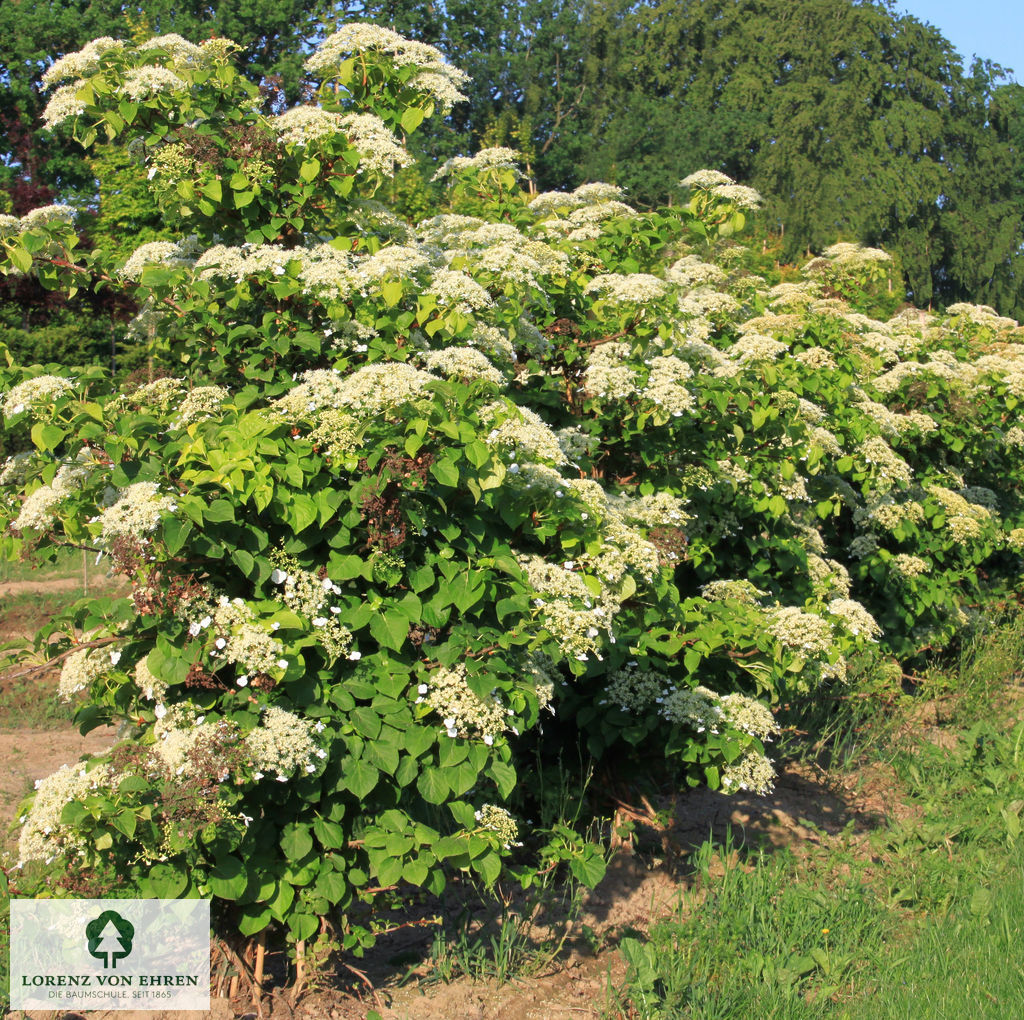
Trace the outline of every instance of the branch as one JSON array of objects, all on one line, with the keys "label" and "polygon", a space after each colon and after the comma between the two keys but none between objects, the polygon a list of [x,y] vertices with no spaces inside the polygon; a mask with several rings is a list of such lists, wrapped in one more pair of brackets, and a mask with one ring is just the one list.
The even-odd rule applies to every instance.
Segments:
[{"label": "branch", "polygon": [[80,650],[108,645],[119,641],[119,637],[107,637],[78,644],[41,664],[33,666],[12,674],[8,674],[4,679],[13,680],[47,671],[57,664]]},{"label": "branch", "polygon": [[[60,268],[69,269],[74,272],[116,285],[119,281],[105,273],[101,272],[91,271],[73,262],[66,259],[51,258],[47,260],[53,265]],[[164,297],[159,300],[171,308],[180,315],[184,315],[183,309],[168,297]]]}]

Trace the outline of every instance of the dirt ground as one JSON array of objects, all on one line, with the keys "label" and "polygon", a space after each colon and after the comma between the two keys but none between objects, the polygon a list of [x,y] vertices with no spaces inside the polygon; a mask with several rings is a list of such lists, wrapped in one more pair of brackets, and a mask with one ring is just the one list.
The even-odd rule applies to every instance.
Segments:
[{"label": "dirt ground", "polygon": [[[384,939],[367,960],[341,968],[333,988],[312,988],[293,1004],[285,993],[270,992],[258,1012],[249,999],[213,998],[210,1012],[162,1011],[93,1011],[80,1015],[91,1020],[229,1020],[260,1015],[280,1020],[364,1020],[372,1009],[384,1020],[582,1020],[601,1017],[626,970],[614,943],[624,934],[644,933],[659,917],[699,907],[700,895],[683,865],[688,854],[710,838],[722,842],[729,835],[732,846],[799,849],[840,838],[853,843],[902,810],[891,794],[892,783],[882,767],[842,782],[812,767],[791,765],[783,769],[771,796],[726,796],[703,789],[620,808],[619,821],[632,821],[636,827],[631,842],[620,846],[602,883],[587,895],[558,958],[536,975],[504,985],[461,979],[448,983],[428,983],[426,961],[434,928],[410,926]],[[63,765],[106,748],[114,739],[113,731],[95,731],[83,738],[70,724],[47,730],[10,730],[0,721],[0,831],[8,834],[3,844],[12,849],[16,835],[9,830],[19,803],[35,781]],[[4,594],[13,594],[10,584],[0,586],[0,643],[32,627],[31,611],[4,612]],[[77,1013],[28,1013],[32,1020],[79,1020]],[[19,590],[54,592],[55,583],[46,581]],[[39,690],[57,682],[53,674],[39,679]]]}]

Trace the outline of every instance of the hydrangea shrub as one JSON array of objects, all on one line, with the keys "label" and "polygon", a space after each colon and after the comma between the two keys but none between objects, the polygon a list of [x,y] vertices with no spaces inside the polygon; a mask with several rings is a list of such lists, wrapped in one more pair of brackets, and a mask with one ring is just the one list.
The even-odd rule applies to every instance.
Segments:
[{"label": "hydrangea shrub", "polygon": [[41,781],[25,809],[20,849],[27,889],[215,897],[220,931],[250,937],[275,926],[304,941],[332,917],[354,951],[374,940],[373,902],[414,885],[436,892],[460,869],[494,883],[521,841],[543,867],[562,857],[583,881],[601,876],[596,856],[557,833],[532,832],[514,810],[529,801],[528,771],[544,741],[579,741],[608,764],[666,758],[680,781],[764,792],[773,780],[765,745],[778,731],[770,705],[845,683],[848,659],[869,649],[902,655],[947,639],[964,623],[963,608],[1014,577],[1024,543],[1020,503],[1019,336],[1015,325],[974,306],[876,321],[845,302],[879,285],[886,253],[840,244],[806,266],[804,281],[770,287],[731,238],[759,196],[710,170],[687,178],[688,206],[640,215],[614,185],[587,184],[570,193],[523,194],[515,154],[502,148],[451,160],[436,172],[450,184],[450,210],[412,227],[373,199],[381,184],[409,161],[402,138],[458,100],[462,77],[437,51],[373,26],[346,25],[308,60],[316,101],[269,117],[231,61],[231,43],[164,36],[140,45],[100,39],[51,67],[48,124],[68,122],[85,146],[101,136],[130,148],[180,239],[143,245],[119,265],[80,250],[73,211],[59,205],[0,221],[6,271],[37,274],[49,287],[122,287],[140,306],[135,333],[156,337],[164,374],[131,391],[105,394],[100,369],[73,373],[5,365],[0,406],[7,427],[29,422],[33,449],[0,468],[0,504],[8,553],[85,547],[129,581],[127,595],[88,598],[45,627],[36,644],[61,663],[60,695],[78,703],[82,728],[117,722],[121,736],[107,752]]}]

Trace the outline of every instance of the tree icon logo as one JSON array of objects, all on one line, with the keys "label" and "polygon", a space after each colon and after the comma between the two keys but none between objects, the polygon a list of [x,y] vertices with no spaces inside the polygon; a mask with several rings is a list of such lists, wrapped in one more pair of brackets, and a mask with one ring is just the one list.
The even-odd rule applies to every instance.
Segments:
[{"label": "tree icon logo", "polygon": [[116,960],[125,958],[131,953],[135,929],[131,923],[113,910],[106,910],[86,925],[87,947],[90,955],[103,961],[104,968],[116,969]]}]

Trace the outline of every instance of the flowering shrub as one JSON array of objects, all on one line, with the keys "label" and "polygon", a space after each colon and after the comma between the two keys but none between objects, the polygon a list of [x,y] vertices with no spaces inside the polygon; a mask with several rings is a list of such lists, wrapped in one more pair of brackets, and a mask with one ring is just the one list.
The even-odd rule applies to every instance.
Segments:
[{"label": "flowering shrub", "polygon": [[78,251],[72,212],[55,206],[0,225],[6,267],[64,287],[123,286],[160,342],[165,376],[114,396],[96,396],[99,369],[80,375],[5,365],[0,409],[9,428],[29,421],[34,451],[0,468],[5,548],[46,555],[65,545],[87,547],[131,583],[127,596],[89,598],[52,623],[38,644],[62,658],[61,696],[78,701],[82,727],[119,722],[123,737],[106,753],[44,781],[26,806],[20,854],[29,872],[56,891],[120,889],[155,896],[213,895],[222,931],[251,936],[277,924],[302,941],[340,917],[348,949],[372,943],[376,922],[359,907],[408,884],[438,891],[454,869],[494,882],[520,841],[544,863],[564,857],[585,881],[601,876],[593,854],[514,816],[530,798],[518,776],[546,739],[580,741],[599,759],[665,757],[681,781],[765,792],[774,775],[764,746],[778,730],[769,705],[845,682],[848,658],[869,648],[900,654],[949,638],[964,621],[961,605],[1015,574],[1022,546],[1017,329],[987,310],[956,309],[945,320],[871,319],[842,300],[874,282],[881,255],[837,245],[801,283],[769,288],[730,241],[760,197],[719,174],[692,175],[690,206],[641,215],[609,184],[529,197],[519,192],[515,154],[502,148],[452,160],[437,172],[451,184],[452,210],[411,227],[373,200],[383,180],[409,160],[399,136],[457,100],[461,76],[432,49],[373,26],[345,26],[309,59],[318,101],[272,117],[258,113],[253,89],[230,64],[231,43],[163,37],[138,46],[103,39],[53,65],[48,123],[70,121],[84,145],[103,135],[134,151],[181,240],[143,245],[119,266]]}]

